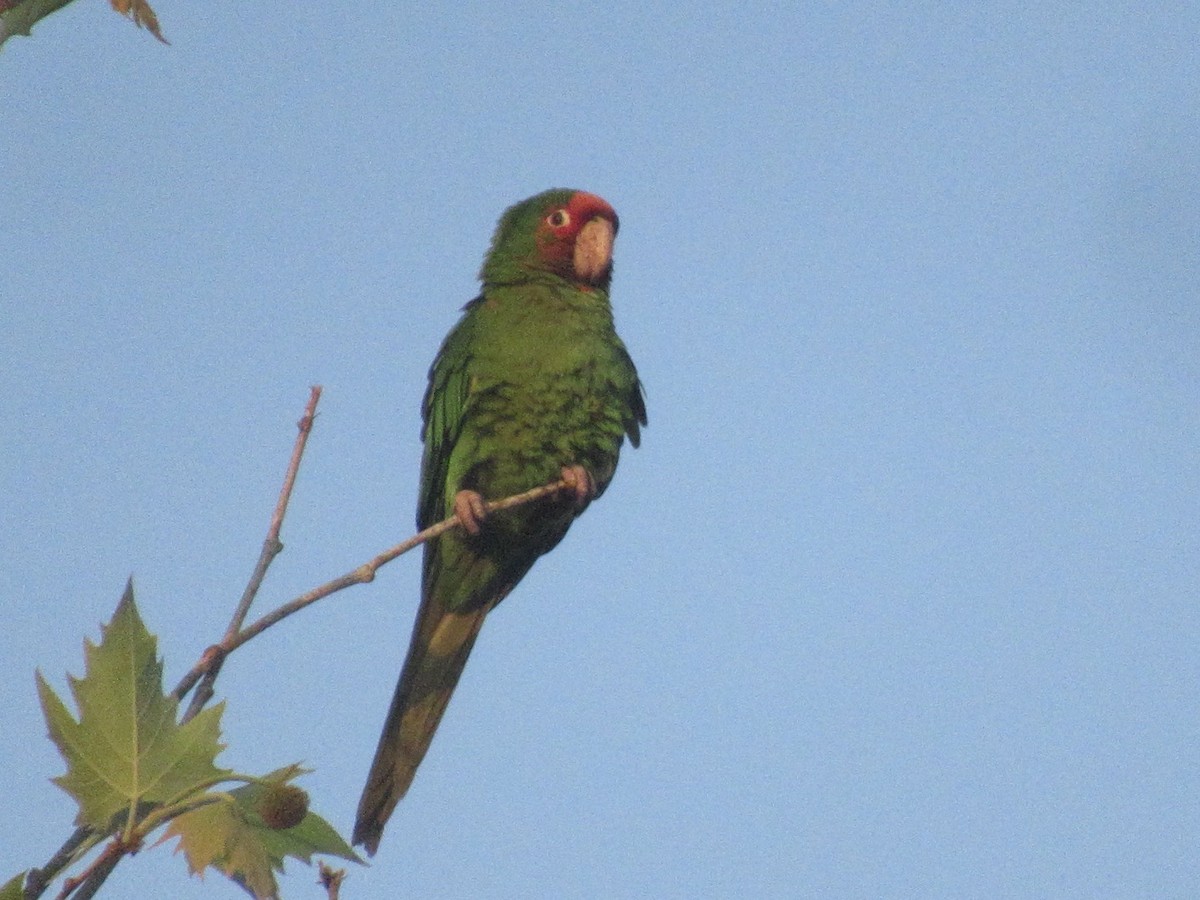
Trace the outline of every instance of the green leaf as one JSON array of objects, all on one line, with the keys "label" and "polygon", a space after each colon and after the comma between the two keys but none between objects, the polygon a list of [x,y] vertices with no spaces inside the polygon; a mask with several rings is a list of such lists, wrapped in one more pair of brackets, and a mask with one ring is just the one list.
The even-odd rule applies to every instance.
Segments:
[{"label": "green leaf", "polygon": [[0,2],[0,45],[11,35],[29,35],[33,24],[71,2],[71,0],[24,0],[24,2]]},{"label": "green leaf", "polygon": [[[310,811],[297,826],[286,829],[271,829],[258,814],[259,797],[267,787],[259,782],[234,789],[211,803],[172,819],[163,840],[179,837],[178,849],[184,851],[191,873],[200,874],[207,866],[219,870],[261,899],[277,897],[276,872],[283,872],[285,858],[291,856],[310,864],[313,853],[334,855],[362,864],[361,859],[325,820]],[[268,775],[263,779],[286,783],[307,771],[293,764]]]},{"label": "green leaf", "polygon": [[24,900],[24,884],[27,873],[27,871],[17,875],[0,887],[0,900]]},{"label": "green leaf", "polygon": [[[0,0],[0,45],[13,34],[28,35],[33,24],[68,4],[72,0]],[[109,0],[116,11],[128,17],[140,27],[146,27],[161,43],[168,43],[161,33],[157,19],[147,0]]]},{"label": "green leaf", "polygon": [[115,815],[132,810],[140,812],[204,789],[229,772],[215,766],[215,756],[223,749],[218,739],[222,703],[206,710],[181,727],[176,721],[177,703],[162,693],[162,662],[156,657],[156,639],[147,631],[137,611],[130,582],[109,624],[103,627],[100,645],[85,640],[85,678],[68,678],[79,713],[78,722],[41,675],[37,675],[39,693],[51,737],[67,763],[67,773],[53,780],[80,804],[75,824],[101,831],[109,830]]}]

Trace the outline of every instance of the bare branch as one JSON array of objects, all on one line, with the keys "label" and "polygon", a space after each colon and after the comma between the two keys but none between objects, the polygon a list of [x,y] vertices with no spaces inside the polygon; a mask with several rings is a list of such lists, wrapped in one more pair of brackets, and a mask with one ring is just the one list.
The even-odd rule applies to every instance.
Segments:
[{"label": "bare branch", "polygon": [[279,537],[306,444],[315,419],[315,413],[322,389],[318,384],[312,387],[309,400],[303,415],[297,424],[298,432],[284,480],[260,556],[243,595],[226,631],[227,638],[237,634],[242,626],[271,562],[283,549]]},{"label": "bare branch", "polygon": [[[372,582],[379,568],[427,541],[460,526],[459,520],[452,516],[435,524],[378,555],[350,572],[310,591],[258,619],[243,631],[230,643],[224,647],[226,653],[230,652],[285,618],[321,599],[353,585]],[[569,488],[565,481],[559,480],[485,505],[489,513],[525,504]]]},{"label": "bare branch", "polygon": [[[316,408],[323,388],[316,384],[310,390],[310,396],[303,415],[297,424],[298,432],[281,489],[260,554],[246,587],[219,646],[223,647],[236,638],[272,561],[284,549],[279,537],[304,451],[315,419]],[[225,653],[212,653],[204,677],[181,720],[185,722],[197,715],[213,696],[213,686],[223,663]],[[183,688],[182,681],[172,694],[181,701],[192,685]]]},{"label": "bare branch", "polygon": [[[232,637],[226,636],[219,645],[209,648],[193,668],[181,681],[175,692],[181,696],[199,679],[234,650],[285,618],[326,597],[352,586],[371,582],[379,568],[427,541],[462,525],[456,517],[452,516],[439,522],[385,551],[347,573],[307,592],[263,616]],[[565,490],[574,490],[567,482],[561,479],[484,505],[489,513],[522,505]]]},{"label": "bare branch", "polygon": [[346,875],[345,869],[334,869],[322,861],[319,866],[319,878],[318,883],[324,887],[327,893],[327,900],[338,900],[341,885]]},{"label": "bare branch", "polygon": [[123,857],[133,849],[119,840],[114,838],[103,851],[80,875],[66,879],[56,900],[65,900],[73,895],[76,900],[91,900]]},{"label": "bare branch", "polygon": [[43,868],[31,870],[26,880],[25,889],[25,900],[35,900],[43,894],[53,880],[71,863],[82,846],[93,837],[93,832],[88,827],[79,827],[48,862]]}]

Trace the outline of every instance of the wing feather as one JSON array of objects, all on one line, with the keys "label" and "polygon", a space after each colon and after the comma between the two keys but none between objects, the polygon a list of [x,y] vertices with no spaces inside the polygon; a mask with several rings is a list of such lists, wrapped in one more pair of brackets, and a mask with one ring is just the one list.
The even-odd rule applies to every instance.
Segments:
[{"label": "wing feather", "polygon": [[428,386],[422,404],[424,446],[418,504],[417,527],[423,529],[444,518],[446,507],[446,492],[450,459],[461,432],[469,404],[472,384],[469,372],[471,339],[474,319],[469,312],[484,299],[479,296],[464,308],[467,313],[447,336],[430,369]]}]

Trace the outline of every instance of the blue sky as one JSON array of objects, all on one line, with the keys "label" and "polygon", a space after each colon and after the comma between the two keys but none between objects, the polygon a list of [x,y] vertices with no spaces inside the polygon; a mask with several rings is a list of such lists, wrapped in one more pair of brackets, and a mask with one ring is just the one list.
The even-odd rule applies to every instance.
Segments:
[{"label": "blue sky", "polygon": [[[157,3],[167,48],[96,2],[73,3],[0,52],[0,235],[5,263],[0,289],[0,605],[0,755],[7,814],[0,873],[43,863],[69,831],[74,804],[46,780],[62,770],[35,701],[35,666],[61,690],[131,574],[172,683],[222,631],[258,552],[310,383],[326,391],[261,610],[344,572],[412,532],[420,451],[418,408],[430,359],[467,299],[496,218],[508,204],[554,185],[602,194],[621,213],[613,296],[618,325],[647,387],[650,426],[605,495],[488,621],[433,747],[370,869],[353,869],[343,897],[1193,897],[1199,880],[1200,311],[1200,11],[1192,4],[721,4],[701,10],[661,3],[358,4],[350,8]],[[221,675],[227,766],[257,772],[302,759],[314,806],[347,834],[416,612],[416,554],[239,650]],[[108,896],[242,897],[213,875],[203,884],[161,847],[121,865]],[[285,897],[315,896],[312,871],[297,863],[282,883]]]}]

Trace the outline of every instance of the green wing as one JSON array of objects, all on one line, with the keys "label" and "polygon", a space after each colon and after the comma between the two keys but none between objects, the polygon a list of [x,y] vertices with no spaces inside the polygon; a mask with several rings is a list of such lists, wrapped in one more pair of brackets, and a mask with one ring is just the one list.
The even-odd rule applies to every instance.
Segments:
[{"label": "green wing", "polygon": [[466,313],[446,338],[430,369],[428,386],[422,405],[424,446],[418,504],[417,527],[423,530],[446,516],[446,495],[450,457],[461,432],[469,403],[471,388],[471,380],[467,370],[470,362],[469,350],[475,319],[470,312],[483,301],[482,295],[464,306]]},{"label": "green wing", "polygon": [[632,447],[637,448],[640,444],[640,427],[648,425],[644,388],[637,376],[636,369],[628,352],[623,343],[618,339],[618,357],[622,362],[632,381],[632,386],[628,388],[624,398],[626,405],[622,425]]}]

